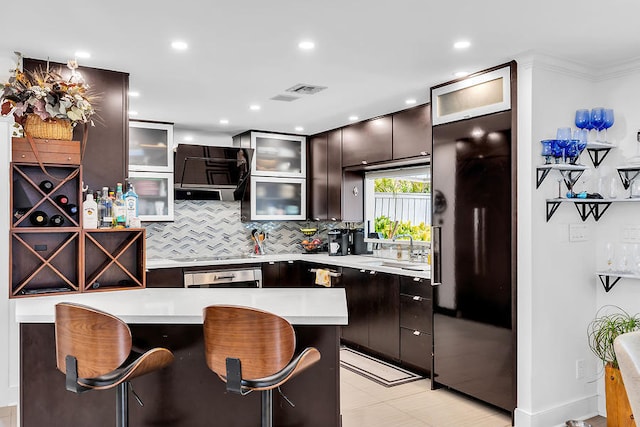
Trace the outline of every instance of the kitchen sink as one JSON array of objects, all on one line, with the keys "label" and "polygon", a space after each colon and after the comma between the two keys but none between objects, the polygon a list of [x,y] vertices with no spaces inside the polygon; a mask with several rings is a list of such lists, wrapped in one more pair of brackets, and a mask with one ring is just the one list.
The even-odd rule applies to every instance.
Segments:
[{"label": "kitchen sink", "polygon": [[388,260],[381,260],[377,260],[364,262],[363,264],[374,266],[390,267],[395,268],[417,271],[425,271],[429,269],[429,265],[425,263],[412,262],[406,261],[407,262]]}]

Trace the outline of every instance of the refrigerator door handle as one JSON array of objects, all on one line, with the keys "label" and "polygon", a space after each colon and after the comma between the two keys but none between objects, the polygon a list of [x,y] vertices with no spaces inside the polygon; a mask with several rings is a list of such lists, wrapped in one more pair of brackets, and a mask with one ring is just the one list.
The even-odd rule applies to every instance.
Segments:
[{"label": "refrigerator door handle", "polygon": [[432,226],[432,262],[431,271],[433,272],[432,277],[432,286],[441,285],[441,250],[440,246],[441,242],[441,226]]}]

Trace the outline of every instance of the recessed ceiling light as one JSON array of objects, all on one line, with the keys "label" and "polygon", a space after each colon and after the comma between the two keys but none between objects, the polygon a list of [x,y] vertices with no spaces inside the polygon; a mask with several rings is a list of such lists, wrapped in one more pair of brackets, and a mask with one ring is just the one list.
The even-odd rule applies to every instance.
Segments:
[{"label": "recessed ceiling light", "polygon": [[416,104],[416,99],[407,99],[406,101],[405,99],[405,104],[410,105]]},{"label": "recessed ceiling light", "polygon": [[298,46],[301,50],[313,50],[315,47],[315,43],[312,41],[308,40],[304,40],[299,43]]},{"label": "recessed ceiling light", "polygon": [[257,111],[261,109],[261,106],[256,104],[251,104],[249,108],[253,111]]},{"label": "recessed ceiling light", "polygon": [[352,121],[356,121],[360,118],[358,116],[352,115],[353,116],[349,116],[349,120]]},{"label": "recessed ceiling light", "polygon": [[188,135],[183,138],[185,140],[183,141],[187,141],[189,142],[194,140],[193,136]]},{"label": "recessed ceiling light", "polygon": [[469,41],[465,40],[461,40],[454,43],[454,48],[457,49],[465,49],[469,47],[470,47],[471,43]]},{"label": "recessed ceiling light", "polygon": [[469,75],[469,72],[463,71],[459,71],[454,73],[454,76],[459,78],[461,77],[465,77]]},{"label": "recessed ceiling light", "polygon": [[129,91],[128,94],[130,97],[139,97],[140,95],[140,93],[136,91]]},{"label": "recessed ceiling light", "polygon": [[136,111],[129,111],[128,114],[130,116],[137,116],[138,114],[138,112]]},{"label": "recessed ceiling light", "polygon": [[83,51],[76,51],[73,55],[77,58],[81,58],[86,59],[91,57],[91,55],[89,52]]},{"label": "recessed ceiling light", "polygon": [[188,48],[188,44],[186,42],[182,41],[175,41],[171,43],[171,47],[176,50],[185,50]]},{"label": "recessed ceiling light", "polygon": [[300,132],[304,131],[304,128],[301,126],[296,126],[295,129],[295,131]]},{"label": "recessed ceiling light", "polygon": [[229,120],[227,119],[221,119],[220,118],[219,123],[225,125],[229,123]]}]

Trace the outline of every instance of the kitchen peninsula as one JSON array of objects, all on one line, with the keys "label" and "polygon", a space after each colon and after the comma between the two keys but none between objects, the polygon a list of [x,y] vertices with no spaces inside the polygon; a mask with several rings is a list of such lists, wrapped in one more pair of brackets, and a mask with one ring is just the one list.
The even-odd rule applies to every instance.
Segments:
[{"label": "kitchen peninsula", "polygon": [[21,363],[20,412],[22,427],[32,427],[46,425],[65,426],[77,424],[83,420],[96,427],[111,426],[115,421],[114,390],[76,395],[64,389],[64,376],[55,367],[54,307],[57,302],[67,301],[85,304],[116,315],[130,325],[135,347],[149,348],[159,346],[168,348],[175,354],[175,362],[169,367],[156,373],[135,379],[132,384],[144,402],[142,409],[132,398],[130,404],[131,425],[178,426],[193,427],[206,426],[258,425],[260,417],[260,397],[258,393],[242,396],[227,393],[223,382],[207,368],[204,358],[202,334],[202,308],[215,304],[227,304],[254,307],[281,315],[293,324],[297,337],[297,352],[308,345],[318,348],[322,356],[319,363],[282,387],[282,393],[297,406],[291,407],[278,393],[274,395],[274,421],[277,425],[340,426],[339,341],[340,326],[347,324],[347,309],[344,289],[142,289],[104,293],[61,295],[20,299],[15,301],[16,319],[20,324]]}]

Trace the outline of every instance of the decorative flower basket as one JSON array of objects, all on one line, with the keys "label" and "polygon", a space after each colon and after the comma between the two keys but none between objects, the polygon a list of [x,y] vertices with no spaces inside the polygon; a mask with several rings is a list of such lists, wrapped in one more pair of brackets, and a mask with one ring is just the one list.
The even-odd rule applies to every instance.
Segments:
[{"label": "decorative flower basket", "polygon": [[70,141],[73,137],[73,128],[71,122],[65,119],[51,119],[43,120],[38,116],[34,114],[28,114],[23,125],[25,131],[32,137],[38,139],[49,139]]}]

